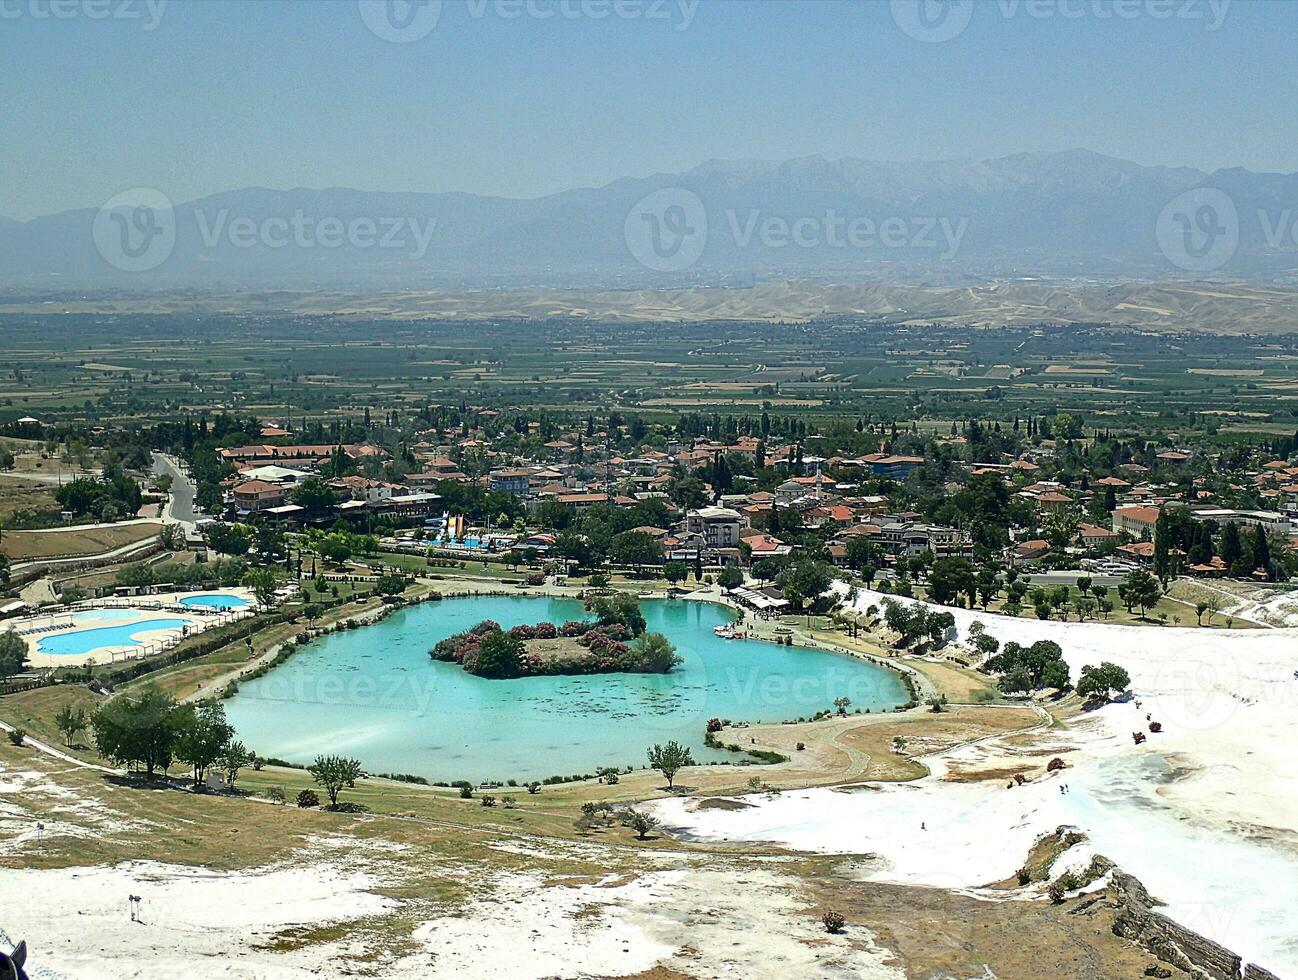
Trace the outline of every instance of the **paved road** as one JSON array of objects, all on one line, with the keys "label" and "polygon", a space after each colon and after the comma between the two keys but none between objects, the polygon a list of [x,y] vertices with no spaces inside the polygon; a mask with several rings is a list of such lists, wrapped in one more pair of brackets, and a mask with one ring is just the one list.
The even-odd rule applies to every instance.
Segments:
[{"label": "paved road", "polygon": [[197,518],[194,508],[195,485],[182,466],[176,458],[160,453],[154,453],[152,472],[157,475],[168,475],[173,479],[169,498],[163,510],[163,521],[181,523],[189,529],[194,528]]}]

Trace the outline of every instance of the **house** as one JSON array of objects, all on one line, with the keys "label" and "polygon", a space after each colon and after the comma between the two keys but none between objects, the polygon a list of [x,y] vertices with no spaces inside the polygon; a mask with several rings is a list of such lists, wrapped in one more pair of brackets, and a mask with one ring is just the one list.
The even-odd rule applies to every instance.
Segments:
[{"label": "house", "polygon": [[1077,535],[1079,543],[1085,548],[1094,548],[1118,537],[1117,532],[1096,525],[1085,523],[1079,523]]},{"label": "house", "polygon": [[489,491],[506,493],[516,496],[526,496],[530,493],[531,479],[531,471],[526,469],[502,469],[493,471],[488,475],[488,487]]},{"label": "house", "polygon": [[764,558],[773,557],[778,557],[790,554],[794,548],[779,539],[770,535],[762,533],[754,533],[743,537],[741,542],[750,548],[751,560],[755,562]]},{"label": "house", "polygon": [[1112,514],[1112,528],[1114,532],[1129,534],[1138,539],[1152,539],[1154,529],[1160,513],[1159,508],[1142,506],[1117,507]]},{"label": "house", "polygon": [[1013,557],[1015,562],[1034,563],[1048,555],[1051,547],[1049,541],[1042,539],[1034,539],[1017,543],[1013,549]]},{"label": "house", "polygon": [[235,485],[232,492],[234,505],[240,512],[253,513],[267,510],[285,503],[288,492],[284,486],[260,480],[248,480]]},{"label": "house", "polygon": [[715,507],[707,507],[688,511],[682,526],[687,533],[702,535],[707,549],[712,550],[738,547],[742,525],[742,518],[738,512],[729,508]]},{"label": "house", "polygon": [[923,457],[894,455],[882,453],[876,453],[860,457],[858,462],[874,475],[883,477],[900,482],[906,480],[913,471],[924,462]]},{"label": "house", "polygon": [[972,546],[971,537],[965,532],[955,528],[920,523],[909,520],[893,520],[880,522],[880,539],[883,547],[893,555],[913,556],[928,550],[939,556],[960,555],[970,552]]}]

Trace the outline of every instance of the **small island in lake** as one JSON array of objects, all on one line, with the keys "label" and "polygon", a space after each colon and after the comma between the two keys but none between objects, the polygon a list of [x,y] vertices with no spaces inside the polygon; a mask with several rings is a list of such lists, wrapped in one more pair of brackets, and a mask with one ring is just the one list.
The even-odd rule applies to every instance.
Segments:
[{"label": "small island in lake", "polygon": [[667,673],[682,662],[671,642],[663,634],[647,632],[644,619],[633,597],[623,594],[590,599],[585,607],[597,617],[590,621],[570,621],[558,626],[550,622],[516,626],[506,631],[495,621],[485,620],[466,631],[440,640],[429,652],[434,660],[459,663],[468,673],[491,679],[508,679],[535,676],[611,673]]}]

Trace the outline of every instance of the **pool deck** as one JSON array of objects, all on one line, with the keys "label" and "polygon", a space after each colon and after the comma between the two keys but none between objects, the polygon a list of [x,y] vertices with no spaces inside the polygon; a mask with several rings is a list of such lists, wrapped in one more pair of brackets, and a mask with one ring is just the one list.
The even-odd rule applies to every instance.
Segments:
[{"label": "pool deck", "polygon": [[[3,628],[16,630],[28,644],[28,665],[37,669],[107,663],[155,654],[178,643],[182,638],[250,613],[256,609],[256,602],[248,588],[199,590],[130,597],[116,597],[79,603],[58,612],[45,613],[4,624]],[[185,623],[183,635],[177,628],[144,631],[133,635],[131,644],[99,646],[80,654],[51,654],[40,651],[41,642],[51,637],[64,636],[87,630],[127,625],[120,615],[123,610],[140,612],[144,621],[152,612],[159,619],[180,620]],[[242,600],[245,605],[225,610],[209,607],[181,604],[183,599],[218,594]]]}]

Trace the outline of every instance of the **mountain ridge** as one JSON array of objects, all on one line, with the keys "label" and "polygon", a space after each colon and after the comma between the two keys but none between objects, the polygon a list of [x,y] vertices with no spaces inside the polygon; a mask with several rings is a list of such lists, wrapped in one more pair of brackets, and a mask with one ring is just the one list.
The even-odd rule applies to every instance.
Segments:
[{"label": "mountain ridge", "polygon": [[[1159,240],[1164,211],[1182,195],[1199,187],[1229,196],[1238,217],[1238,242],[1221,274],[1227,278],[1283,279],[1298,269],[1298,236],[1275,235],[1274,222],[1290,221],[1287,202],[1298,200],[1298,174],[1266,174],[1231,167],[1210,173],[1187,167],[1146,166],[1082,149],[1028,152],[987,159],[900,162],[808,155],[782,160],[706,160],[688,171],[619,178],[602,185],[519,199],[462,192],[361,191],[346,187],[238,188],[179,203],[170,212],[176,236],[162,260],[144,271],[125,271],[105,250],[104,228],[96,240],[96,208],[71,209],[18,222],[0,220],[0,284],[43,284],[231,288],[257,286],[389,288],[438,288],[463,285],[630,286],[730,285],[811,276],[839,279],[857,275],[915,281],[934,275],[1000,277],[1029,274],[1145,278],[1204,273],[1200,268],[1179,269]],[[693,212],[688,231],[707,226],[697,253],[684,263],[661,263],[631,238],[646,220],[677,219],[678,213],[643,216],[639,210],[682,202]],[[390,248],[351,239],[335,247],[309,238],[278,245],[270,232],[299,215],[318,233],[319,222],[403,222]],[[254,228],[250,245],[235,237],[233,225]],[[871,233],[844,242],[848,222]],[[791,242],[793,227],[811,231]],[[885,242],[884,227],[901,230]]]}]

